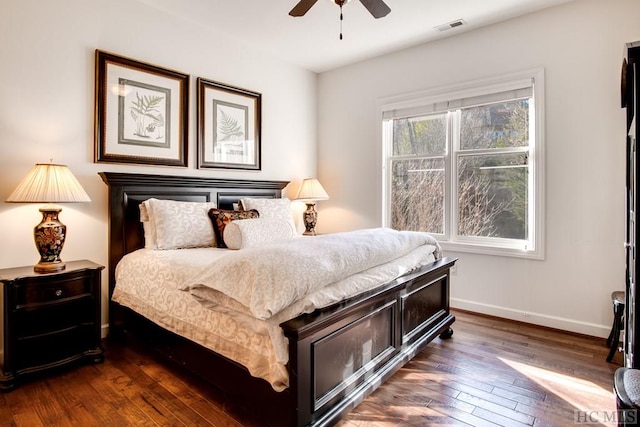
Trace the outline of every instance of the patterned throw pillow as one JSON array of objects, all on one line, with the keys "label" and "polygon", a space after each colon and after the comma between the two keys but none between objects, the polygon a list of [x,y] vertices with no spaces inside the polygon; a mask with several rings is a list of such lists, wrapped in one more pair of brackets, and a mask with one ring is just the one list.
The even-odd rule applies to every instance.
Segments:
[{"label": "patterned throw pillow", "polygon": [[259,214],[257,210],[235,211],[237,210],[224,210],[215,208],[209,210],[208,214],[212,222],[214,232],[216,239],[217,247],[222,248],[227,248],[223,238],[226,225],[233,221],[237,220],[258,218]]}]

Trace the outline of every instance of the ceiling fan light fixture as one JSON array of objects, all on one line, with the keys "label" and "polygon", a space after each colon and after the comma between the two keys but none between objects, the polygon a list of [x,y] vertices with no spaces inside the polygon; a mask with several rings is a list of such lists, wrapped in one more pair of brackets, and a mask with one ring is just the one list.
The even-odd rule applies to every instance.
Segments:
[{"label": "ceiling fan light fixture", "polygon": [[[374,18],[378,19],[386,16],[391,10],[383,0],[359,0],[361,4],[365,7]],[[304,16],[317,1],[318,0],[300,0],[289,13],[290,16],[297,17]],[[350,2],[352,0],[329,0],[333,3],[341,7]]]},{"label": "ceiling fan light fixture", "polygon": [[[392,10],[385,4],[384,0],[360,0],[360,2],[369,12],[374,18],[378,19],[387,15]],[[318,0],[300,0],[289,13],[290,16],[297,17],[304,16],[308,11]],[[352,0],[329,0],[340,7],[340,40],[342,40],[342,22],[343,20],[342,7]]]}]

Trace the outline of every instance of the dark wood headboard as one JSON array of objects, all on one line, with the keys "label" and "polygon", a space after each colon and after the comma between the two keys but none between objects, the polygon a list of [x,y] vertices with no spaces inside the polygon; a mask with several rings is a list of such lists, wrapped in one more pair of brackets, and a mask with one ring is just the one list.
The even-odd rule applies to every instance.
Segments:
[{"label": "dark wood headboard", "polygon": [[124,255],[144,246],[143,228],[139,218],[139,205],[142,201],[152,198],[202,202],[215,202],[220,209],[231,209],[240,198],[247,197],[280,198],[284,188],[288,185],[289,181],[269,181],[222,179],[201,177],[99,172],[100,176],[109,188],[109,200],[108,204],[109,214],[109,296],[111,296],[115,283],[115,266]]}]

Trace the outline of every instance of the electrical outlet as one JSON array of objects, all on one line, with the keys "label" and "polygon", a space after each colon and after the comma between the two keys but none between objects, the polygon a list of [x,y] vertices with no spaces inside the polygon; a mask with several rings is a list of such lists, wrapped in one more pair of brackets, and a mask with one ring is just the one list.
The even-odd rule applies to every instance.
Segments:
[{"label": "electrical outlet", "polygon": [[453,275],[457,275],[457,266],[455,263],[450,269],[450,274]]}]

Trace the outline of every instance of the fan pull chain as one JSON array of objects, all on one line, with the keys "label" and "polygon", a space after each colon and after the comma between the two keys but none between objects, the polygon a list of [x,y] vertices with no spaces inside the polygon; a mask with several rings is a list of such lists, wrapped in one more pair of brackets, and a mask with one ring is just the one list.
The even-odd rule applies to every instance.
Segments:
[{"label": "fan pull chain", "polygon": [[340,4],[340,34],[339,39],[342,40],[343,38],[342,28],[343,20],[342,4]]}]

